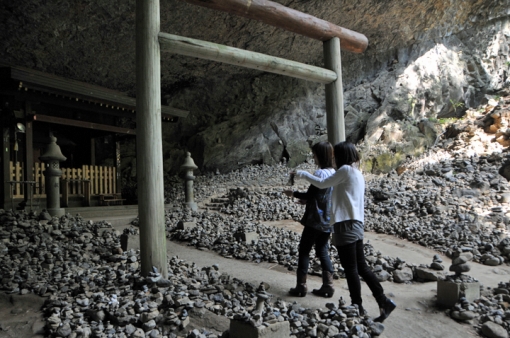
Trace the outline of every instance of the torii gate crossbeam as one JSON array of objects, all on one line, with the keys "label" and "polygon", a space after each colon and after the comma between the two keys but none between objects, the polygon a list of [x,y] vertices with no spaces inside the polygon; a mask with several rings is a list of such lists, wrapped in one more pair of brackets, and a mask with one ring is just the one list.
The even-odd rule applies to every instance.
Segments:
[{"label": "torii gate crossbeam", "polygon": [[286,7],[278,3],[266,0],[180,0],[188,3],[233,14],[255,20],[305,36],[325,42],[337,36],[341,41],[341,48],[348,51],[356,53],[361,53],[365,51],[368,45],[368,40],[365,35],[334,24],[305,13]]},{"label": "torii gate crossbeam", "polygon": [[225,63],[238,66],[264,71],[320,83],[327,84],[334,82],[337,78],[336,72],[327,69],[276,57],[209,42],[165,33],[159,33],[159,40],[162,52],[168,51],[177,54]]},{"label": "torii gate crossbeam", "polygon": [[341,57],[340,48],[355,53],[361,53],[365,51],[368,45],[368,40],[365,35],[336,25],[308,14],[286,7],[278,3],[268,0],[180,0],[188,3],[233,14],[255,20],[305,36],[322,41],[326,68],[335,72],[337,76],[336,81],[326,84],[326,103],[328,138],[332,145],[345,140],[345,133],[343,99],[343,88],[341,72]]}]

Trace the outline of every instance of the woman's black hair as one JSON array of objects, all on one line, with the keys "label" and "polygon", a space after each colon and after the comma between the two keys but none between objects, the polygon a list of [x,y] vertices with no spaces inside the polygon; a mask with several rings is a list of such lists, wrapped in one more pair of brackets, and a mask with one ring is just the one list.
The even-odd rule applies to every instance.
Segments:
[{"label": "woman's black hair", "polygon": [[315,155],[318,162],[317,164],[321,169],[328,168],[333,168],[333,149],[332,145],[328,142],[318,142],[312,146],[312,151]]},{"label": "woman's black hair", "polygon": [[352,143],[345,141],[346,142],[341,142],[335,145],[334,148],[335,161],[337,169],[341,168],[344,165],[352,165],[352,164],[360,161],[360,156],[356,148]]}]

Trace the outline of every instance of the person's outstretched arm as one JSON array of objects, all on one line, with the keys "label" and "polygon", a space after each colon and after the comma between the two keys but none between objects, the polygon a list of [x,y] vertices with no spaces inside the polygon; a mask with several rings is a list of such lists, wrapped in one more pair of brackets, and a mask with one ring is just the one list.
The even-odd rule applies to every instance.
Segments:
[{"label": "person's outstretched arm", "polygon": [[304,179],[313,185],[321,189],[332,187],[342,182],[346,178],[346,174],[343,169],[339,169],[332,175],[326,178],[320,178],[309,173],[307,171],[299,170],[296,171],[296,177]]}]

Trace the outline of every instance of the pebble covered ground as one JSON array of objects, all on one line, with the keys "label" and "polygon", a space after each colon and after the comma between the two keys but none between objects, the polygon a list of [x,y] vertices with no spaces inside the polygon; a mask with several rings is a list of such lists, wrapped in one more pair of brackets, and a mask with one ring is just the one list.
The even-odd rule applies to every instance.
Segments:
[{"label": "pebble covered ground", "polygon": [[[374,337],[383,333],[384,325],[374,322],[341,299],[338,303],[328,303],[324,309],[310,309],[272,297],[264,285],[253,285],[222,272],[217,265],[200,269],[193,263],[173,257],[169,260],[169,276],[166,280],[156,270],[148,277],[139,276],[139,251],[121,249],[121,237],[137,233],[137,222],[120,234],[106,222],[94,222],[70,215],[52,219],[47,213],[18,213],[0,210],[0,288],[4,293],[23,294],[33,293],[47,298],[44,308],[46,322],[45,335],[51,337],[228,337],[230,333],[211,330],[185,330],[193,314],[207,311],[259,327],[288,321],[293,337]],[[504,99],[467,118],[456,122],[428,152],[419,158],[410,158],[391,174],[367,175],[366,204],[366,230],[402,238],[433,249],[452,258],[455,263],[443,262],[435,255],[428,265],[418,265],[400,258],[383,255],[370,244],[366,245],[367,260],[381,281],[412,283],[442,279],[468,283],[476,280],[469,276],[469,264],[502,265],[510,261],[510,242],[508,238],[510,189],[504,176],[507,158],[505,118],[510,100]],[[177,178],[170,180],[165,187],[166,202],[175,206],[165,214],[168,239],[185,243],[198,249],[206,248],[226,257],[257,262],[277,262],[291,271],[296,270],[299,233],[263,224],[267,222],[288,219],[299,220],[304,208],[284,195],[281,190],[288,188],[289,168],[283,164],[276,166],[249,166],[236,172],[198,176],[195,182],[195,199],[201,207],[196,213],[179,207],[183,201],[182,182]],[[482,287],[482,297],[471,302],[463,298],[446,312],[453,320],[469,322],[485,337],[507,337],[510,330],[510,282],[502,281],[498,285]],[[334,248],[330,248],[337,278],[343,278],[343,273]],[[320,264],[313,258],[309,273],[320,274]],[[305,190],[307,186],[297,180],[293,189]],[[312,164],[303,163],[299,169],[313,170]],[[497,120],[502,127],[487,133]],[[251,240],[239,241],[243,234]],[[459,132],[448,134],[452,127]]]}]

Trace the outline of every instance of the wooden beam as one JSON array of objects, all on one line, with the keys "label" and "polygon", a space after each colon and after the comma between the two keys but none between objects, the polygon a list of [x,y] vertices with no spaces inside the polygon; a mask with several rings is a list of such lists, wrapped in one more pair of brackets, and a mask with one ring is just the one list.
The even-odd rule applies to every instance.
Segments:
[{"label": "wooden beam", "polygon": [[35,121],[52,123],[65,125],[84,128],[91,129],[106,131],[110,132],[126,134],[135,135],[137,130],[101,124],[64,118],[45,115],[37,114],[32,117]]},{"label": "wooden beam", "polygon": [[[12,66],[13,67],[0,68],[0,77],[1,83],[9,79],[14,81],[13,84],[21,85],[21,89],[28,89],[56,95],[63,95],[62,100],[69,98],[94,103],[102,104],[128,109],[136,109],[136,99],[130,97],[123,93],[103,87],[61,77],[46,73],[25,68]],[[187,111],[168,106],[161,106],[162,113],[167,115],[181,117],[186,117],[189,112]]]},{"label": "wooden beam", "polygon": [[148,276],[155,266],[164,278],[168,278],[168,270],[166,246],[164,199],[164,186],[162,140],[160,66],[160,46],[158,42],[158,34],[160,30],[160,7],[159,0],[136,0],[136,94],[137,100],[136,104],[137,142],[137,167],[138,209],[139,215],[141,271],[142,276]]},{"label": "wooden beam", "polygon": [[[135,119],[136,116],[135,107],[130,107],[130,109],[112,109],[112,107],[106,108],[106,105],[100,105],[100,104],[88,101],[80,101],[64,99],[60,97],[52,96],[42,92],[28,91],[15,91],[11,90],[9,91],[2,91],[2,93],[13,96],[20,101],[27,101],[29,100],[33,102],[49,104],[62,107],[65,107],[77,110],[105,115],[108,115]],[[174,114],[165,113],[166,109],[162,105],[162,113],[161,113],[163,120],[167,120],[174,121],[178,120],[178,116]],[[172,109],[167,111],[180,111],[180,114],[188,114],[188,111],[180,110],[176,108],[165,106]]]},{"label": "wooden beam", "polygon": [[326,85],[325,97],[326,97],[327,128],[328,134],[328,141],[333,145],[346,140],[345,131],[343,93],[340,42],[336,37],[323,44],[325,66],[335,72],[338,76],[337,80],[331,83]]},{"label": "wooden beam", "polygon": [[322,68],[259,53],[253,52],[195,39],[164,33],[159,33],[159,40],[162,50],[171,52],[177,54],[200,58],[265,71],[297,78],[326,84],[335,81],[337,77],[336,73],[327,69]]},{"label": "wooden beam", "polygon": [[365,35],[336,25],[308,14],[286,7],[276,2],[265,0],[181,0],[188,3],[213,9],[222,11],[255,20],[305,36],[325,42],[335,37],[341,38],[341,48],[348,51],[356,53],[361,53],[365,51],[368,45],[368,40]]},{"label": "wooden beam", "polygon": [[17,100],[24,101],[29,100],[35,103],[69,108],[73,110],[79,110],[83,112],[89,112],[95,114],[107,115],[134,119],[135,117],[134,107],[131,109],[118,110],[116,109],[106,108],[106,106],[91,102],[85,101],[80,101],[64,99],[60,97],[50,96],[50,95],[39,92],[28,91],[28,92],[23,91],[18,93],[15,92],[9,93],[15,96]]}]

